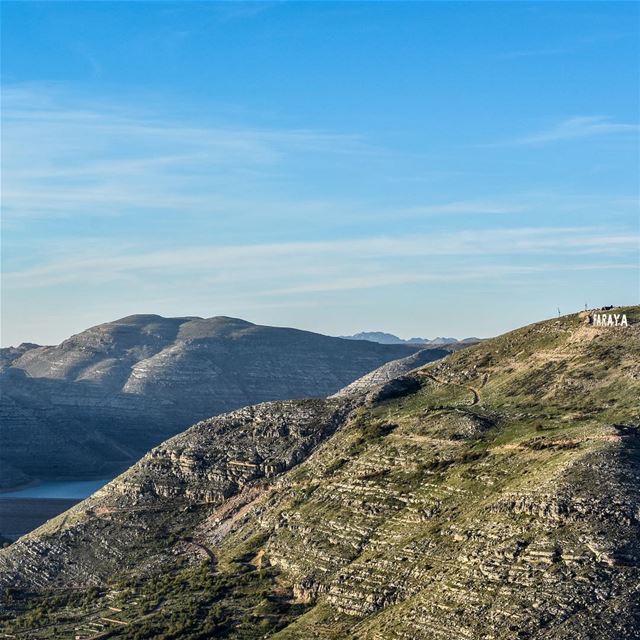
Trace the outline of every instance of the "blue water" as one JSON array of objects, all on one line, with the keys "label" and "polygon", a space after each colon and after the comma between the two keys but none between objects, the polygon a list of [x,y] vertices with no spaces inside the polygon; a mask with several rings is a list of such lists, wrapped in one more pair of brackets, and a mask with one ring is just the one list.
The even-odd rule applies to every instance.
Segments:
[{"label": "blue water", "polygon": [[38,485],[8,492],[0,493],[0,498],[41,498],[39,499],[52,498],[82,499],[87,497],[109,482],[112,478],[84,481],[58,481],[44,482]]}]

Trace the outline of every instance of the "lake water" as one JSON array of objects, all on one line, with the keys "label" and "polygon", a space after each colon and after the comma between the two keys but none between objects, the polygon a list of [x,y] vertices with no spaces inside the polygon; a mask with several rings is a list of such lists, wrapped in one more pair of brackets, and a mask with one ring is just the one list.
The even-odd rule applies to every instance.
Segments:
[{"label": "lake water", "polygon": [[70,508],[99,489],[113,478],[105,478],[96,480],[78,481],[53,481],[13,491],[0,493],[0,545],[8,540],[13,541]]},{"label": "lake water", "polygon": [[38,527],[48,520],[53,518],[70,508],[80,501],[75,499],[31,498],[17,498],[7,497],[0,499],[0,544],[14,540]]},{"label": "lake water", "polygon": [[0,493],[0,499],[5,498],[37,498],[44,499],[48,498],[63,499],[84,499],[99,489],[113,478],[105,478],[105,479],[82,481],[54,481],[46,482],[33,486],[13,491]]}]

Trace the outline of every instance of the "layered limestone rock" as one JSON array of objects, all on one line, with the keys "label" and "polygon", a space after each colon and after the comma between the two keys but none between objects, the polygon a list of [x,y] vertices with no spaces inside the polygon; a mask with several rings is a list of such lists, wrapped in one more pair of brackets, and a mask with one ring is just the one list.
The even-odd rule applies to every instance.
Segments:
[{"label": "layered limestone rock", "polygon": [[[93,497],[0,553],[0,571],[4,584],[19,587],[4,604],[6,633],[28,629],[33,638],[49,638],[52,626],[67,633],[101,619],[114,598],[122,598],[119,627],[109,627],[110,638],[167,637],[308,638],[490,640],[626,640],[640,637],[640,376],[640,307],[629,307],[627,328],[586,327],[577,316],[539,323],[476,346],[377,386],[363,382],[354,392],[326,401],[276,403],[250,407],[197,425],[159,447]],[[93,584],[95,599],[79,603],[71,594]],[[207,561],[206,585],[194,572],[201,561]],[[47,621],[41,626],[30,621],[38,609]]]},{"label": "layered limestone rock", "polygon": [[333,397],[344,397],[360,393],[365,392],[394,379],[435,360],[433,349],[421,349],[421,350],[404,358],[398,359],[387,363],[351,383],[337,392]]},{"label": "layered limestone rock", "polygon": [[[35,479],[108,475],[126,467],[155,445],[198,420],[247,405],[270,400],[326,396],[382,364],[414,352],[418,347],[347,341],[298,330],[261,326],[233,318],[168,318],[142,314],[91,328],[53,347],[26,345],[2,350],[0,417],[0,466],[13,472],[0,475],[0,488]],[[429,352],[431,360],[446,355],[447,350],[437,349]]]},{"label": "layered limestone rock", "polygon": [[[51,587],[72,583],[97,584],[126,565],[135,566],[146,550],[144,538],[153,534],[154,522],[176,514],[176,532],[181,530],[180,520],[186,510],[202,507],[206,512],[247,488],[279,474],[304,460],[318,443],[329,437],[344,420],[354,406],[353,402],[310,400],[268,403],[250,407],[201,422],[152,450],[127,472],[118,477],[91,497],[50,523],[20,539],[0,561],[3,585]],[[82,542],[92,538],[101,538],[99,546],[89,551]],[[47,567],[45,571],[31,560],[37,557],[46,557]]]}]

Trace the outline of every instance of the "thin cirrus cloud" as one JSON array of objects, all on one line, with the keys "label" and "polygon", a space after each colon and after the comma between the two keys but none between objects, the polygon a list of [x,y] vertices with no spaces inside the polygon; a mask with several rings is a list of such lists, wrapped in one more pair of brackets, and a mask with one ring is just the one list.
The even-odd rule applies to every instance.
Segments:
[{"label": "thin cirrus cloud", "polygon": [[566,119],[546,129],[513,139],[509,144],[518,145],[536,145],[598,136],[617,135],[637,136],[640,131],[640,125],[636,123],[624,123],[616,122],[605,116],[578,116]]},{"label": "thin cirrus cloud", "polygon": [[[525,195],[451,199],[433,196],[433,201],[391,207],[367,203],[362,197],[332,192],[330,197],[299,193],[292,196],[284,186],[300,167],[311,162],[310,175],[317,164],[324,174],[342,156],[350,155],[349,166],[358,166],[364,158],[388,158],[388,151],[374,146],[360,134],[294,129],[270,129],[233,126],[196,125],[115,104],[87,103],[49,87],[10,87],[3,92],[3,207],[5,224],[21,219],[121,216],[145,210],[183,218],[185,214],[245,216],[248,220],[258,212],[273,219],[304,216],[326,219],[329,211],[337,222],[351,218],[376,220],[459,215],[519,214],[532,209],[532,200]],[[603,117],[577,117],[505,144],[532,145],[588,136],[637,132],[637,125],[617,123]]]},{"label": "thin cirrus cloud", "polygon": [[[457,271],[456,263],[461,259],[479,264],[485,258],[544,256],[560,259],[596,256],[622,258],[634,255],[640,239],[639,234],[606,232],[600,227],[568,227],[564,228],[537,228],[495,229],[473,232],[465,231],[392,237],[363,237],[346,240],[291,242],[222,246],[205,246],[146,252],[129,249],[127,253],[100,251],[98,256],[77,254],[73,259],[57,258],[38,266],[6,273],[4,283],[7,289],[21,289],[77,282],[114,282],[133,279],[147,281],[187,277],[214,285],[241,285],[244,291],[257,289],[286,291],[311,290],[319,277],[323,283],[328,274],[337,288],[357,288],[363,277],[370,279],[373,275],[389,282],[411,282],[416,274],[428,270],[429,278],[442,278]],[[286,286],[278,287],[277,282],[286,282]],[[473,274],[477,267],[469,267]]]},{"label": "thin cirrus cloud", "polygon": [[578,53],[590,48],[602,45],[609,45],[613,42],[625,38],[636,37],[634,32],[627,33],[609,33],[595,34],[591,36],[561,43],[554,46],[543,46],[535,48],[523,49],[514,50],[498,54],[493,58],[506,60],[515,59],[537,57],[557,56]]},{"label": "thin cirrus cloud", "polygon": [[359,136],[307,129],[259,128],[225,125],[198,125],[118,106],[94,103],[82,108],[67,104],[60,92],[39,88],[8,88],[3,91],[3,206],[8,218],[89,215],[117,215],[128,209],[157,209],[179,212],[209,212],[228,205],[229,193],[236,188],[245,194],[271,183],[284,169],[300,158],[374,154],[378,153]]},{"label": "thin cirrus cloud", "polygon": [[348,154],[350,166],[358,166],[364,158],[388,158],[389,151],[374,146],[360,134],[294,129],[271,129],[231,126],[197,125],[114,104],[88,103],[50,87],[10,87],[4,91],[3,120],[3,204],[5,225],[21,219],[113,217],[149,212],[182,218],[186,215],[244,216],[248,221],[258,212],[273,219],[306,217],[327,220],[328,211],[337,223],[348,219],[377,220],[457,215],[516,214],[525,211],[529,205],[516,199],[494,198],[444,199],[433,196],[434,202],[393,207],[371,206],[361,198],[332,193],[330,197],[297,193],[294,197],[281,187],[305,163],[319,164],[323,171]]},{"label": "thin cirrus cloud", "polygon": [[561,270],[568,271],[617,271],[634,269],[635,265],[631,263],[582,264],[569,266],[550,263],[542,265],[517,266],[505,264],[476,267],[469,269],[450,269],[446,272],[416,273],[412,271],[393,274],[374,274],[338,279],[326,279],[291,287],[287,287],[257,292],[256,296],[283,296],[359,290],[410,284],[444,283],[495,280],[503,278],[516,277],[546,273],[556,273]]},{"label": "thin cirrus cloud", "polygon": [[469,199],[471,200],[458,200],[440,204],[427,205],[408,207],[397,213],[406,216],[436,215],[445,214],[508,214],[519,213],[528,209],[527,205],[521,202],[508,201],[503,199],[489,200]]},{"label": "thin cirrus cloud", "polygon": [[505,60],[543,56],[550,56],[561,55],[574,52],[579,51],[581,47],[575,45],[571,46],[564,46],[540,48],[536,49],[516,50],[496,55],[494,58]]}]

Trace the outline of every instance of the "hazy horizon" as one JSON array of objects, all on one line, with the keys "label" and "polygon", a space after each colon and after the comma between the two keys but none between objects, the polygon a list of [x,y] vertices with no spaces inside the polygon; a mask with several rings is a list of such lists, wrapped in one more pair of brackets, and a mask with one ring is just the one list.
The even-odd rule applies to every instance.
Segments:
[{"label": "hazy horizon", "polygon": [[[460,339],[475,337],[482,338],[487,338],[493,336],[459,335],[454,336],[444,332],[428,336],[420,334],[405,335],[401,335],[385,329],[372,327],[355,330],[349,333],[336,334],[326,332],[319,330],[285,324],[279,325],[273,325],[285,328],[297,329],[305,331],[310,331],[333,337],[348,337],[360,333],[381,332],[394,335],[399,338],[406,340],[413,338],[427,338],[432,339],[440,337],[452,337]],[[69,334],[59,338],[55,338],[49,342],[40,342],[36,340],[24,340],[11,344],[3,344],[2,347],[17,346],[21,343],[34,343],[43,346],[56,345],[72,335],[77,334],[96,325],[117,321],[128,316],[123,316],[120,318],[116,318],[97,323],[74,331]],[[208,319],[206,317],[195,314],[185,314],[182,316],[170,316],[173,317],[189,317],[203,319]],[[245,318],[238,318],[253,324],[259,325],[264,324]],[[127,314],[130,315],[162,315],[160,314],[144,313],[142,314]],[[226,314],[216,314],[220,316],[234,317]]]},{"label": "hazy horizon", "polygon": [[[68,334],[47,342],[35,340],[24,340],[10,344],[2,344],[2,347],[17,346],[22,343],[33,343],[43,346],[49,346],[56,345],[73,335],[75,335],[95,326],[117,321],[132,315],[158,315],[163,317],[184,318],[188,317],[202,319],[225,316],[246,321],[253,324],[272,326],[309,331],[332,337],[350,337],[356,334],[380,332],[393,335],[404,340],[415,338],[433,339],[443,337],[452,337],[458,339],[473,338],[488,339],[533,323],[555,318],[558,313],[551,313],[546,316],[533,319],[521,325],[510,326],[499,332],[494,334],[481,335],[476,333],[454,334],[450,331],[445,330],[428,335],[421,331],[411,334],[402,334],[385,328],[375,327],[365,327],[342,333],[333,333],[318,329],[292,325],[286,323],[270,325],[247,318],[240,318],[226,314],[214,314],[214,316],[203,316],[196,314],[183,314],[179,316],[164,316],[150,312],[138,314],[136,313],[95,323],[72,331]],[[560,310],[562,316],[577,313],[585,309],[574,309],[565,311]],[[636,305],[615,304],[614,307],[634,306]],[[588,307],[591,309],[600,307]]]}]

